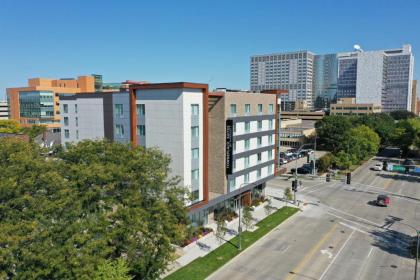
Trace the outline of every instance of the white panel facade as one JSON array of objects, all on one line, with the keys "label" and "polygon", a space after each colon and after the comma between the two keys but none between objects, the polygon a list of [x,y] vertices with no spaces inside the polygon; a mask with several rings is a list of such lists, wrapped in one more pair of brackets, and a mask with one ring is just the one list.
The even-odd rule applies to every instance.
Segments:
[{"label": "white panel facade", "polygon": [[382,51],[375,52],[363,52],[358,54],[357,63],[356,101],[358,103],[366,103],[381,104],[381,100],[383,87],[383,75],[384,59],[384,55]]}]

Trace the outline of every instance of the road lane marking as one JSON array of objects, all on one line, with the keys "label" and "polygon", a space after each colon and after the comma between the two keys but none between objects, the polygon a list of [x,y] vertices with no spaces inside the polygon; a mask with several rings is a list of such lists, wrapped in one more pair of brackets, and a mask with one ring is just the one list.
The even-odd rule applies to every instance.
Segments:
[{"label": "road lane marking", "polygon": [[369,258],[374,248],[372,246],[367,256],[367,258]]},{"label": "road lane marking", "polygon": [[[332,228],[324,235],[322,239],[318,241],[307,255],[300,261],[296,267],[290,271],[296,273],[300,271],[313,256],[319,249],[327,239],[329,239],[334,232],[338,225],[339,224],[334,224]],[[293,274],[289,273],[289,274],[286,278],[286,280],[290,280],[294,278],[296,274]]]},{"label": "road lane marking", "polygon": [[[340,224],[349,228],[357,231],[364,234],[369,235],[371,234],[367,232],[353,226],[342,222],[339,222]],[[361,226],[360,224],[356,223],[357,224],[360,226]]]},{"label": "road lane marking", "polygon": [[323,253],[323,255],[326,254],[327,254],[329,259],[333,258],[333,254],[327,249],[324,249],[320,251],[322,255]]},{"label": "road lane marking", "polygon": [[[400,192],[397,193],[393,192],[387,191],[382,188],[374,186],[361,183],[355,182],[356,184],[367,187],[368,190],[370,188],[378,190],[382,193],[390,194],[396,196],[393,198],[404,200],[415,203],[417,203],[419,202],[414,200],[419,200],[418,198],[414,197],[410,199],[409,196],[405,195],[406,194],[401,195],[402,188],[401,190],[400,188]],[[377,193],[378,194],[379,194],[379,192]],[[407,197],[404,197],[405,196]]]},{"label": "road lane marking", "polygon": [[319,279],[320,280],[324,279],[323,278],[326,274],[330,268],[342,251],[345,247],[348,242],[356,231],[354,229],[352,232],[346,240],[333,259],[327,267]]},{"label": "road lane marking", "polygon": [[382,227],[383,225],[377,223],[360,217],[349,213],[326,205],[326,207],[338,212],[340,212],[344,214],[355,218],[369,223],[375,225],[379,227]]}]

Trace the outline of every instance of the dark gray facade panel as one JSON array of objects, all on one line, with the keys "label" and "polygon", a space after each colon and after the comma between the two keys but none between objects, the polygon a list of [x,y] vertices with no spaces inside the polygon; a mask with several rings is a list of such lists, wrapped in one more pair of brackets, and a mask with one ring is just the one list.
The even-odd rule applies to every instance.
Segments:
[{"label": "dark gray facade panel", "polygon": [[235,160],[244,157],[248,156],[262,152],[269,151],[275,149],[275,145],[269,145],[271,146],[266,146],[259,148],[235,154],[233,154],[233,160]]},{"label": "dark gray facade panel", "polygon": [[264,136],[268,136],[274,134],[275,134],[275,130],[264,130],[266,131],[262,131],[251,133],[249,133],[238,135],[233,136],[234,141],[244,140],[248,139],[253,138]]},{"label": "dark gray facade panel", "polygon": [[103,98],[104,126],[104,134],[105,138],[110,140],[113,141],[114,139],[114,133],[113,129],[114,125],[113,116],[113,103],[112,94],[108,94],[110,95],[104,95]]}]

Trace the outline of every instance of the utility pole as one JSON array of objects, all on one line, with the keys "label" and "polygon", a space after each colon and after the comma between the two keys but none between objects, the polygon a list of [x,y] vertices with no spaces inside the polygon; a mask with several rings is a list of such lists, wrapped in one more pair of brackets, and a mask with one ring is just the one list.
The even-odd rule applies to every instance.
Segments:
[{"label": "utility pole", "polygon": [[317,139],[317,135],[315,131],[314,151],[313,163],[313,167],[312,171],[313,175],[316,175],[316,149]]}]

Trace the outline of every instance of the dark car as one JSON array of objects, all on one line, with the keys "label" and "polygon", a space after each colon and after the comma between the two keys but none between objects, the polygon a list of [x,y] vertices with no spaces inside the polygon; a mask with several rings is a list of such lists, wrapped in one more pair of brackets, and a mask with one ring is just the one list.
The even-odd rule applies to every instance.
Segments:
[{"label": "dark car", "polygon": [[[313,169],[309,166],[311,165],[306,164],[298,168],[297,169],[297,173],[300,174],[311,174],[312,170]],[[294,174],[296,169],[294,168],[292,168],[291,171],[292,174]]]},{"label": "dark car", "polygon": [[382,206],[387,207],[390,203],[390,198],[386,195],[378,195],[376,202],[376,203],[378,206]]}]

